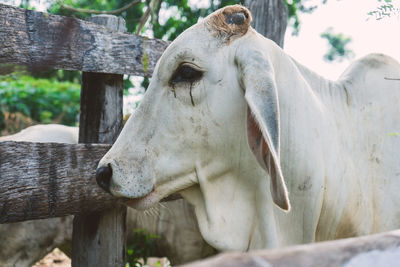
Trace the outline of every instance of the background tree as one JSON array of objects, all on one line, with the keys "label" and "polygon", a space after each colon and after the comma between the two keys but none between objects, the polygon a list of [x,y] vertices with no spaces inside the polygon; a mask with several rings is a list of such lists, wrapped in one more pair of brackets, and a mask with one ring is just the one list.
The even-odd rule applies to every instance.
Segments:
[{"label": "background tree", "polygon": [[380,20],[386,18],[388,18],[394,15],[395,15],[399,16],[400,12],[400,7],[398,3],[395,3],[398,5],[393,5],[393,0],[376,0],[380,3],[379,4],[375,10],[369,12],[368,15],[371,17],[375,17],[375,19]]},{"label": "background tree", "polygon": [[351,37],[344,36],[342,33],[335,33],[333,32],[333,28],[328,28],[325,32],[321,34],[321,37],[327,40],[328,41],[329,49],[323,56],[324,60],[332,62],[333,61],[342,61],[347,58],[349,59],[355,56],[352,50],[347,48],[348,44],[352,41]]},{"label": "background tree", "polygon": [[284,38],[286,30],[288,17],[288,13],[287,8],[283,0],[245,0],[245,6],[248,7],[252,14],[253,18],[252,25],[259,33],[268,38],[272,40],[280,46],[283,47],[284,42]]}]

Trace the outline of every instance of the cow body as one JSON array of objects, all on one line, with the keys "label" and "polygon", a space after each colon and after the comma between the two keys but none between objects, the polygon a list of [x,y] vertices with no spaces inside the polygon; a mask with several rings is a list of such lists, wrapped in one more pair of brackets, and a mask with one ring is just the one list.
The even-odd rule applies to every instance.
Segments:
[{"label": "cow body", "polygon": [[[380,54],[371,54],[353,63],[337,81],[329,81],[311,72],[287,56],[290,67],[286,67],[292,75],[298,76],[296,80],[303,83],[304,92],[292,92],[287,89],[280,90],[282,96],[280,100],[281,114],[281,132],[292,133],[281,140],[281,164],[287,183],[293,209],[283,218],[291,218],[287,222],[287,229],[291,229],[293,224],[299,225],[304,224],[303,229],[308,229],[307,238],[299,236],[302,228],[296,229],[291,235],[304,242],[328,240],[369,234],[396,229],[400,227],[400,218],[396,209],[400,203],[400,199],[395,193],[400,187],[400,159],[395,151],[400,148],[400,138],[391,134],[399,130],[400,116],[400,83],[389,78],[400,77],[400,64],[391,58]],[[277,78],[277,84],[284,83],[285,77],[281,77],[282,81]],[[279,224],[286,221],[281,217]]]},{"label": "cow body", "polygon": [[375,233],[400,227],[400,218],[398,214],[400,181],[400,138],[390,134],[400,129],[400,81],[400,64],[386,55],[374,54],[358,60],[335,82],[324,79],[296,62],[271,41],[258,34],[250,27],[251,15],[242,6],[231,6],[214,13],[182,34],[172,43],[159,60],[147,92],[137,110],[129,120],[114,145],[99,163],[99,168],[112,168],[112,176],[98,183],[114,195],[130,199],[126,204],[138,209],[146,209],[170,194],[178,192],[194,206],[201,232],[206,241],[219,250],[245,250],[275,247]]},{"label": "cow body", "polygon": [[45,142],[49,143],[52,142],[61,143],[74,144],[78,143],[78,136],[79,128],[75,127],[66,126],[57,124],[49,124],[45,125],[35,125],[27,128],[15,134],[6,136],[0,137],[0,141],[14,141],[37,142]]}]

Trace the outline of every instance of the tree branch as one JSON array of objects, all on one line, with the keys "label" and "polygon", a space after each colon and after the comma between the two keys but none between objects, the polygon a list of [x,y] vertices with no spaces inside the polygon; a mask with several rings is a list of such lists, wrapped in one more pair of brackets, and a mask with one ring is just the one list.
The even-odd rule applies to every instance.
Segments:
[{"label": "tree branch", "polygon": [[145,24],[149,17],[150,13],[150,8],[148,7],[142,17],[141,17],[139,26],[136,32],[137,35],[139,35]]},{"label": "tree branch", "polygon": [[104,11],[88,9],[76,8],[65,4],[60,1],[62,0],[57,0],[57,2],[60,6],[62,8],[76,12],[84,13],[97,14],[106,14],[115,15],[120,13],[124,11],[141,2],[141,0],[135,0],[121,8],[109,11]]},{"label": "tree branch", "polygon": [[145,12],[142,17],[141,17],[139,26],[136,32],[137,35],[139,35],[144,26],[148,19],[151,14],[153,14],[153,10],[157,8],[157,4],[158,6],[160,4],[160,0],[151,0]]}]

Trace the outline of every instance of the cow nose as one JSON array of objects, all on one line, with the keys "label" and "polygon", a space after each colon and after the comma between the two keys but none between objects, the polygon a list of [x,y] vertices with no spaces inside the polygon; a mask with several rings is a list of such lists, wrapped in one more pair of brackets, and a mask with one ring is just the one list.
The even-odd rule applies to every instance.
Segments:
[{"label": "cow nose", "polygon": [[104,190],[109,193],[110,193],[110,183],[112,175],[112,169],[110,164],[106,165],[108,166],[103,166],[97,169],[96,174],[96,180],[98,185]]}]

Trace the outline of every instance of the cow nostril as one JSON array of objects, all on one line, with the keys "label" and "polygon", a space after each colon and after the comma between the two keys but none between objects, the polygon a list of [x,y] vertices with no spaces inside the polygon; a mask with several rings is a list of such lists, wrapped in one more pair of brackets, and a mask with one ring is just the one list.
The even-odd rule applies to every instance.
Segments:
[{"label": "cow nostril", "polygon": [[112,169],[110,164],[106,165],[108,166],[104,166],[97,169],[96,174],[96,180],[99,186],[107,192],[110,193],[110,183],[112,175]]}]

